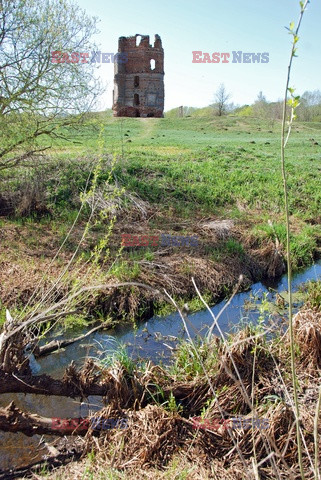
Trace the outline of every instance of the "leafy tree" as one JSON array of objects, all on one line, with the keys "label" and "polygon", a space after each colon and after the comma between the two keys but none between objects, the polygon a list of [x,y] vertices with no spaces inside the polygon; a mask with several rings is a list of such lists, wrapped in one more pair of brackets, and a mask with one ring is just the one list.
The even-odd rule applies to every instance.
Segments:
[{"label": "leafy tree", "polygon": [[[92,107],[101,88],[94,76],[95,64],[90,62],[91,52],[96,49],[91,40],[92,35],[97,33],[96,26],[97,19],[88,17],[78,6],[66,0],[0,0],[0,170],[17,165],[28,159],[33,160],[49,148],[54,137],[67,137],[67,126],[79,124],[84,113]],[[52,63],[52,55],[53,51],[69,52],[69,62]],[[71,52],[88,53],[88,58],[75,55],[71,57]],[[62,61],[62,56],[55,55]]]}]

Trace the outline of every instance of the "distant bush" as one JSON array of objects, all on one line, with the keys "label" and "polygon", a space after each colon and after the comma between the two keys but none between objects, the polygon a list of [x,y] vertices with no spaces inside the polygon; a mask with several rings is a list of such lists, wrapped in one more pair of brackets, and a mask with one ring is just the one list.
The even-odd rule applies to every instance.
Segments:
[{"label": "distant bush", "polygon": [[235,110],[235,114],[242,117],[246,117],[253,116],[253,107],[249,105],[245,105],[247,106],[242,107],[236,111]]}]

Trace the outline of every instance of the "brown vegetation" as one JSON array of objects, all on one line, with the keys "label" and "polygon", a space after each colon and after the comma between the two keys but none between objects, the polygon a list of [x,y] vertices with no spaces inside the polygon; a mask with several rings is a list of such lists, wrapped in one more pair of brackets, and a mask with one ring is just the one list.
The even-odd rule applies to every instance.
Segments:
[{"label": "brown vegetation", "polygon": [[[149,363],[143,371],[138,367],[131,373],[118,361],[108,370],[102,370],[89,362],[80,373],[70,366],[60,384],[65,384],[63,394],[83,396],[99,389],[108,399],[108,406],[96,415],[108,418],[112,416],[128,418],[128,429],[100,431],[98,436],[89,428],[83,447],[83,462],[70,467],[69,478],[74,478],[85,465],[86,452],[95,451],[95,461],[90,470],[97,475],[108,467],[124,473],[126,478],[161,478],[161,472],[167,470],[179,454],[183,469],[196,464],[203,474],[195,471],[187,478],[240,479],[253,477],[253,464],[249,461],[255,455],[259,476],[265,480],[274,478],[295,479],[300,478],[296,461],[297,451],[293,408],[291,404],[292,390],[288,357],[288,332],[281,343],[277,338],[272,343],[248,327],[235,334],[229,343],[224,343],[215,338],[206,347],[206,343],[198,350],[208,377],[201,374],[194,375],[191,380],[178,380],[175,373]],[[301,427],[305,440],[304,466],[307,479],[314,479],[308,454],[313,460],[314,452],[313,424],[318,395],[321,322],[320,311],[302,310],[295,318],[295,330],[300,354],[297,359],[297,368],[300,390]],[[214,431],[207,428],[195,430],[191,417],[200,415],[205,406],[207,419],[238,416],[265,418],[269,420],[269,428],[265,430],[257,428],[218,429]],[[33,423],[35,430],[43,428],[47,420],[25,414],[16,410],[12,405],[0,413],[0,422],[11,416],[17,418],[14,429],[27,432]],[[321,455],[321,419],[319,414],[318,437],[318,451]],[[164,401],[168,403],[173,396],[177,407],[161,406]],[[51,478],[59,478],[59,469]],[[276,336],[279,326],[275,325],[273,331]],[[9,383],[2,377],[1,385]],[[18,391],[8,387],[6,391]]]}]

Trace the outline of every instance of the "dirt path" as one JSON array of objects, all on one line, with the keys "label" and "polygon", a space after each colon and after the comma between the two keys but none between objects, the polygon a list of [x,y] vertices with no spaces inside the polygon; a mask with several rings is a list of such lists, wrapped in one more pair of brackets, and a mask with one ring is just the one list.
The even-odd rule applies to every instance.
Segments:
[{"label": "dirt path", "polygon": [[159,122],[158,119],[152,118],[141,118],[140,116],[139,120],[143,123],[143,128],[144,128],[141,138],[146,138],[152,136],[154,131],[155,131],[158,123]]}]

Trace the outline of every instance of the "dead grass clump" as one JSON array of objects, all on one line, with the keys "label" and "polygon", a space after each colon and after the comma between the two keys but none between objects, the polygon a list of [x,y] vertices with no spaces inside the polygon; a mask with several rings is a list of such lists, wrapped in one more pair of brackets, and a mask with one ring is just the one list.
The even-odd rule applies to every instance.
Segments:
[{"label": "dead grass clump", "polygon": [[[254,380],[255,382],[263,375],[269,376],[273,367],[273,363],[271,358],[264,345],[264,341],[261,337],[255,338],[249,327],[246,327],[233,335],[232,341],[223,346],[219,355],[220,359],[220,367],[219,380],[222,384],[231,382],[235,383],[236,375],[235,367],[237,369],[242,380],[245,385],[250,385],[252,381],[254,357],[256,364]],[[253,355],[256,350],[256,357]]]},{"label": "dead grass clump", "polygon": [[[134,286],[128,287],[110,289],[107,294],[104,292],[98,293],[87,300],[88,313],[96,318],[97,315],[106,317],[110,316],[119,322],[127,322],[136,320],[142,318],[149,318],[153,316],[153,305],[155,301],[159,299],[159,296],[149,291],[144,291]],[[143,282],[140,277],[139,281]]]},{"label": "dead grass clump", "polygon": [[255,260],[262,270],[264,277],[273,278],[278,278],[285,272],[286,268],[282,253],[282,251],[275,244],[272,240],[266,240],[258,247],[253,245],[253,243],[257,243],[257,239],[253,238],[248,238],[247,243],[250,246],[252,243],[251,251],[251,255]]},{"label": "dead grass clump", "polygon": [[212,220],[206,223],[201,225],[202,229],[205,229],[210,235],[215,237],[217,241],[218,240],[224,240],[228,239],[231,235],[233,230],[234,225],[234,221],[229,219],[225,219],[223,220]]},{"label": "dead grass clump", "polygon": [[112,217],[113,215],[122,216],[126,215],[126,220],[129,221],[145,220],[147,218],[147,214],[151,211],[151,207],[147,201],[143,200],[136,194],[128,192],[122,187],[121,188],[117,183],[111,184],[105,183],[104,185],[97,188],[93,195],[92,195],[87,198],[87,202],[90,207],[95,213],[96,217],[102,214],[100,212],[109,213]]},{"label": "dead grass clump", "polygon": [[138,378],[134,372],[129,373],[123,365],[119,361],[115,361],[112,367],[103,370],[90,358],[79,372],[73,362],[66,369],[63,377],[63,381],[71,386],[69,388],[74,388],[75,396],[85,389],[89,390],[91,386],[98,382],[106,387],[106,400],[112,409],[122,409],[132,407],[137,403],[140,404],[139,400],[143,397],[143,388]]},{"label": "dead grass clump", "polygon": [[14,215],[18,217],[33,215],[39,217],[46,215],[51,215],[51,212],[47,205],[47,199],[48,195],[46,189],[42,172],[35,172],[34,176],[27,174],[24,176],[24,180],[20,184],[18,189],[14,190],[13,191],[12,186],[3,186],[0,198],[0,216],[9,216]]},{"label": "dead grass clump", "polygon": [[[156,466],[160,468],[165,465],[183,443],[184,437],[187,433],[186,427],[177,419],[175,414],[171,414],[160,407],[153,405],[149,405],[140,411],[129,411],[127,415],[128,421],[128,428],[120,431],[113,430],[109,431],[99,439],[99,454],[103,458],[115,468],[120,469],[146,466],[147,468]],[[91,442],[89,440],[87,449],[91,447]]]},{"label": "dead grass clump", "polygon": [[211,390],[207,382],[203,379],[200,379],[196,381],[195,380],[187,382],[174,382],[170,385],[164,386],[164,393],[168,398],[171,392],[177,401],[184,407],[185,411],[188,411],[190,415],[195,415],[199,414],[200,410],[204,405],[206,401],[212,397]]},{"label": "dead grass clump", "polygon": [[[181,296],[187,299],[195,298],[195,290],[191,280],[193,276],[199,288],[211,292],[212,301],[216,300],[226,293],[227,288],[232,290],[239,277],[241,266],[236,262],[226,260],[225,264],[220,264],[200,256],[192,256],[184,252],[180,254],[174,253],[160,256],[156,252],[154,261],[139,260],[139,276],[134,280],[147,284],[161,292],[165,290],[175,297]],[[150,318],[153,314],[155,304],[162,300],[165,304],[167,300],[163,294],[163,298],[158,294],[131,287],[130,289],[126,288],[118,289],[97,295],[91,305],[90,312],[98,311],[105,315],[110,315],[119,319]],[[250,278],[246,278],[242,284],[243,287],[249,286],[251,282]]]},{"label": "dead grass clump", "polygon": [[321,311],[309,308],[299,311],[293,318],[293,326],[295,341],[299,347],[300,351],[300,363],[303,368],[309,367],[310,368],[321,368]]},{"label": "dead grass clump", "polygon": [[[213,298],[222,295],[223,289],[223,284],[226,289],[232,289],[238,279],[241,270],[233,262],[229,265],[212,261],[205,257],[194,257],[190,256],[186,258],[186,265],[193,267],[193,271],[191,272],[190,277],[194,277],[195,282],[200,290],[210,290],[213,294]],[[190,280],[191,289],[195,292],[192,282]]]},{"label": "dead grass clump", "polygon": [[[104,412],[104,416],[120,418],[126,416],[128,428],[117,430],[110,430],[101,433],[99,438],[94,438],[89,432],[87,439],[86,452],[90,451],[94,448],[97,455],[97,461],[106,468],[112,468],[122,472],[125,478],[130,478],[129,473],[136,479],[139,471],[144,472],[144,476],[139,478],[150,478],[152,471],[158,475],[153,478],[162,478],[162,472],[168,471],[174,460],[179,456],[180,462],[198,465],[203,472],[205,478],[214,478],[222,480],[228,478],[241,479],[252,470],[251,460],[254,444],[258,463],[268,455],[267,446],[277,452],[276,461],[280,470],[279,478],[297,478],[292,466],[296,458],[296,445],[293,412],[287,407],[280,404],[266,412],[261,411],[257,416],[269,419],[269,428],[263,431],[258,428],[239,428],[229,429],[223,428],[213,431],[193,428],[191,421],[182,417],[176,413],[171,413],[156,405],[149,405],[138,411],[113,411],[108,407]],[[269,461],[265,461],[259,470],[261,479],[268,479],[275,478]],[[242,453],[244,463],[241,462],[233,447],[236,443]],[[192,476],[188,478],[199,478]],[[177,473],[176,468],[173,473]]]}]

